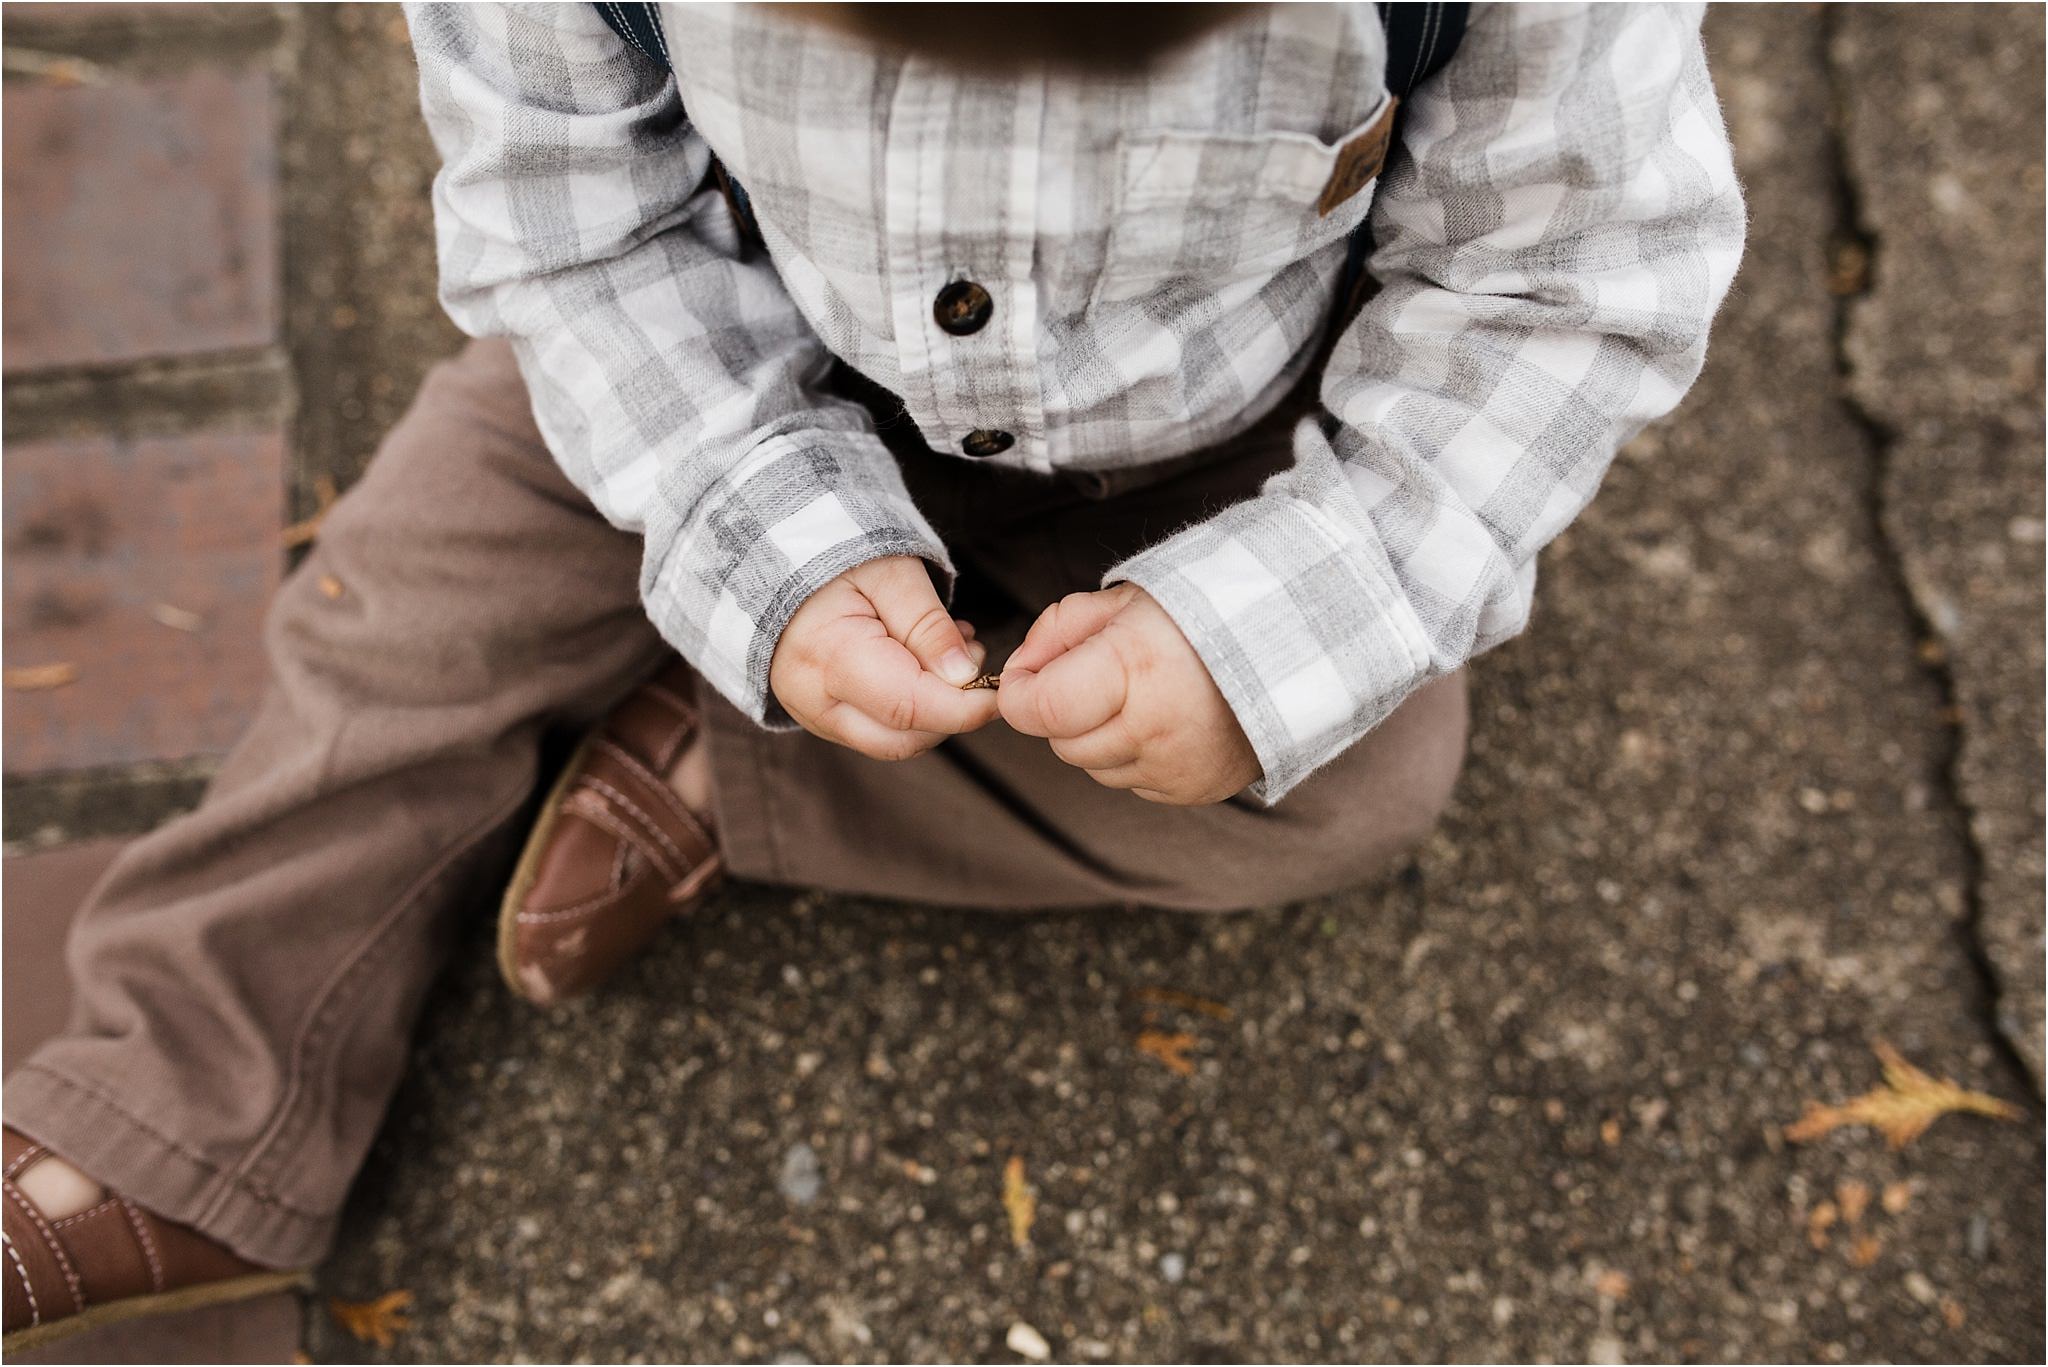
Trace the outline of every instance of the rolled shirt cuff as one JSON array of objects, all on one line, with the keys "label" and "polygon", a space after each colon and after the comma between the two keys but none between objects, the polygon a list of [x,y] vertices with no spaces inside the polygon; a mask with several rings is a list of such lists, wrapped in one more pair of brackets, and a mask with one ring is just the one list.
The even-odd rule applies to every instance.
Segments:
[{"label": "rolled shirt cuff", "polygon": [[1110,568],[1103,582],[1132,581],[1159,602],[1197,651],[1252,744],[1264,772],[1248,793],[1268,806],[1368,732],[1429,676],[1430,652],[1421,624],[1401,594],[1383,548],[1348,535],[1321,508],[1297,499],[1267,494],[1235,505]]}]

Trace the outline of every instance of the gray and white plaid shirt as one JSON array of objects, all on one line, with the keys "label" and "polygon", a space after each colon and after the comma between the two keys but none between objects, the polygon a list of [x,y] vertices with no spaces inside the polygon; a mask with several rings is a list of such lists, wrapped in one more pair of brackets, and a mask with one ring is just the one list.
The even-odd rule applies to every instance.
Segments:
[{"label": "gray and white plaid shirt", "polygon": [[[1589,501],[1619,444],[1678,401],[1701,367],[1709,323],[1740,258],[1744,214],[1699,38],[1697,5],[1478,5],[1455,60],[1412,97],[1386,174],[1343,199],[1343,155],[1385,115],[1384,38],[1372,5],[1277,5],[1235,18],[1142,77],[971,73],[871,47],[765,7],[663,6],[675,83],[627,49],[588,4],[409,5],[426,115],[446,164],[434,187],[444,302],[463,329],[513,339],[550,449],[607,518],[645,536],[642,590],[652,621],[719,692],[766,725],[787,724],[766,686],[779,633],[805,596],[857,562],[906,553],[952,568],[863,409],[823,389],[833,354],[899,396],[928,442],[957,452],[972,432],[1012,436],[994,462],[1042,472],[1159,462],[1247,429],[1300,378],[1332,313],[1348,233],[1371,211],[1379,292],[1339,339],[1320,384],[1324,416],[1301,423],[1292,469],[1212,520],[1179,530],[1109,572],[1146,588],[1181,626],[1223,691],[1265,768],[1254,795],[1272,801],[1372,728],[1415,688],[1518,632],[1529,616],[1536,553]],[[980,283],[994,304],[985,328],[959,337],[937,325],[934,296],[962,279]],[[732,213],[706,178],[713,149],[747,190],[769,253],[744,256]]]}]

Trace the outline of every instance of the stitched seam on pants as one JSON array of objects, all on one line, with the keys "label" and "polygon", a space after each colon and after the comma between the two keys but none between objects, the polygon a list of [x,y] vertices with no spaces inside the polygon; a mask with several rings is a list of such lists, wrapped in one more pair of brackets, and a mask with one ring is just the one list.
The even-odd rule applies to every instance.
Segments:
[{"label": "stitched seam on pants", "polygon": [[[315,1045],[326,1042],[322,1034],[343,998],[343,988],[354,978],[433,884],[524,805],[530,794],[522,788],[511,799],[454,840],[443,857],[428,868],[407,889],[319,989],[293,1040],[286,1075],[286,1090],[263,1129],[239,1163],[226,1174],[226,1184],[196,1223],[202,1225],[218,1213],[232,1188],[268,1194],[268,1188],[253,1172],[269,1151],[287,1135],[294,1113],[301,1110]],[[332,1218],[332,1210],[319,1217]]]},{"label": "stitched seam on pants", "polygon": [[[88,1099],[91,1104],[112,1112],[125,1124],[148,1136],[151,1141],[203,1171],[209,1184],[230,1181],[229,1175],[220,1166],[138,1116],[117,1096],[96,1084],[61,1072],[44,1063],[30,1062],[20,1066],[15,1075],[34,1073],[53,1085],[79,1093]],[[293,1218],[311,1221],[323,1221],[331,1218],[331,1214],[309,1210],[263,1192],[244,1187],[241,1194],[259,1205],[280,1210]]]}]

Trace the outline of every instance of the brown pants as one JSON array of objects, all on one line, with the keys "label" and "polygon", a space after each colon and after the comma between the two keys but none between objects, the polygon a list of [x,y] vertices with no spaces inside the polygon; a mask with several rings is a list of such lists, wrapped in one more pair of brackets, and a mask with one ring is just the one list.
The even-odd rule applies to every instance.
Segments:
[{"label": "brown pants", "polygon": [[[318,1259],[398,1079],[415,1015],[459,917],[488,914],[538,782],[544,736],[587,727],[667,656],[637,601],[638,540],[607,525],[556,469],[537,433],[507,347],[479,343],[437,369],[358,487],[331,512],[314,553],[279,593],[267,629],[274,679],[259,716],[198,809],[129,847],[97,890],[69,942],[78,1000],[70,1026],[7,1080],[6,1120],[148,1208],[206,1231],[255,1261],[286,1267]],[[721,838],[736,876],[961,906],[1026,908],[1128,902],[1197,910],[1275,903],[1358,882],[1427,831],[1448,795],[1464,752],[1463,677],[1426,687],[1359,745],[1270,811],[1236,801],[1206,808],[1165,808],[1102,787],[1000,722],[900,766],[877,763],[804,735],[768,735],[715,699],[707,708]],[[959,611],[977,622],[998,661],[1045,602],[1096,583],[1107,565],[1210,509],[1246,496],[1285,458],[1288,413],[1279,413],[1215,461],[1185,464],[1165,479],[1045,479],[905,449],[905,477],[963,569]]]}]

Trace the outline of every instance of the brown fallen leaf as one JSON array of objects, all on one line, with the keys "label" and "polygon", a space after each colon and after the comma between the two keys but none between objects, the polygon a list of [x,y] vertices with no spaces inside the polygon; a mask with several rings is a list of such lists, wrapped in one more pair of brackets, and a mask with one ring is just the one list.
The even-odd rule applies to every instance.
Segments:
[{"label": "brown fallen leaf", "polygon": [[1887,1043],[1879,1039],[1872,1046],[1883,1067],[1884,1085],[1835,1106],[1808,1101],[1802,1117],[1784,1130],[1785,1138],[1796,1143],[1808,1142],[1847,1126],[1868,1126],[1885,1135],[1891,1149],[1903,1148],[1945,1113],[1971,1113],[1997,1119],[2018,1120],[2022,1113],[2014,1105],[1983,1093],[1966,1090],[1950,1079],[1937,1079],[1909,1063]]},{"label": "brown fallen leaf", "polygon": [[1153,1057],[1179,1075],[1188,1076],[1194,1074],[1195,1066],[1186,1055],[1196,1042],[1196,1036],[1185,1032],[1165,1032],[1147,1029],[1139,1033],[1135,1041],[1137,1050]]},{"label": "brown fallen leaf", "polygon": [[1844,1221],[1851,1225],[1858,1224],[1867,1210],[1871,1196],[1871,1191],[1867,1184],[1858,1180],[1850,1179],[1840,1182],[1837,1187],[1836,1200]]},{"label": "brown fallen leaf", "polygon": [[328,1308],[330,1315],[339,1326],[357,1340],[387,1349],[393,1346],[396,1334],[409,1328],[412,1320],[403,1311],[412,1304],[413,1294],[406,1290],[395,1290],[368,1301],[348,1302],[330,1298]]},{"label": "brown fallen leaf", "polygon": [[1008,1218],[1013,1245],[1020,1250],[1029,1246],[1031,1231],[1036,1218],[1036,1204],[1035,1191],[1026,1179],[1026,1166],[1022,1156],[1013,1156],[1006,1161],[1003,1175],[1002,1202]]},{"label": "brown fallen leaf", "polygon": [[1966,1321],[1966,1314],[1961,1304],[1952,1297],[1943,1296],[1938,1303],[1939,1312],[1946,1326],[1953,1331],[1962,1329]]},{"label": "brown fallen leaf", "polygon": [[1880,1198],[1880,1206],[1887,1215],[1898,1215],[1909,1207],[1913,1194],[1912,1184],[1908,1181],[1896,1181],[1887,1184],[1883,1189]]},{"label": "brown fallen leaf", "polygon": [[1612,1269],[1606,1269],[1593,1279],[1593,1287],[1597,1294],[1609,1300],[1619,1301],[1627,1297],[1632,1285],[1632,1279],[1625,1273]]},{"label": "brown fallen leaf", "polygon": [[188,632],[197,632],[205,628],[206,620],[201,614],[168,603],[158,602],[150,608],[150,616],[160,624],[173,629]]},{"label": "brown fallen leaf", "polygon": [[1618,1119],[1610,1118],[1602,1122],[1600,1129],[1600,1136],[1604,1145],[1608,1147],[1614,1147],[1620,1142],[1622,1135],[1622,1128]]},{"label": "brown fallen leaf", "polygon": [[1839,1211],[1833,1202],[1824,1200],[1816,1205],[1809,1214],[1807,1222],[1807,1232],[1810,1245],[1817,1250],[1826,1249],[1831,1239],[1827,1231],[1839,1220]]},{"label": "brown fallen leaf", "polygon": [[1873,1234],[1861,1234],[1852,1243],[1847,1253],[1847,1260],[1850,1266],[1861,1269],[1871,1266],[1881,1253],[1881,1241]]},{"label": "brown fallen leaf", "polygon": [[331,477],[322,474],[314,479],[315,511],[307,517],[284,528],[280,534],[280,543],[286,550],[309,544],[317,539],[320,525],[338,497],[335,484]]},{"label": "brown fallen leaf", "polygon": [[1173,989],[1154,987],[1136,989],[1133,995],[1137,1000],[1154,1004],[1179,1007],[1223,1021],[1232,1019],[1233,1011],[1225,1004]]},{"label": "brown fallen leaf", "polygon": [[19,691],[41,691],[64,687],[76,681],[79,671],[75,664],[68,662],[55,662],[50,664],[21,667],[9,667],[4,670],[4,683],[7,688]]}]

